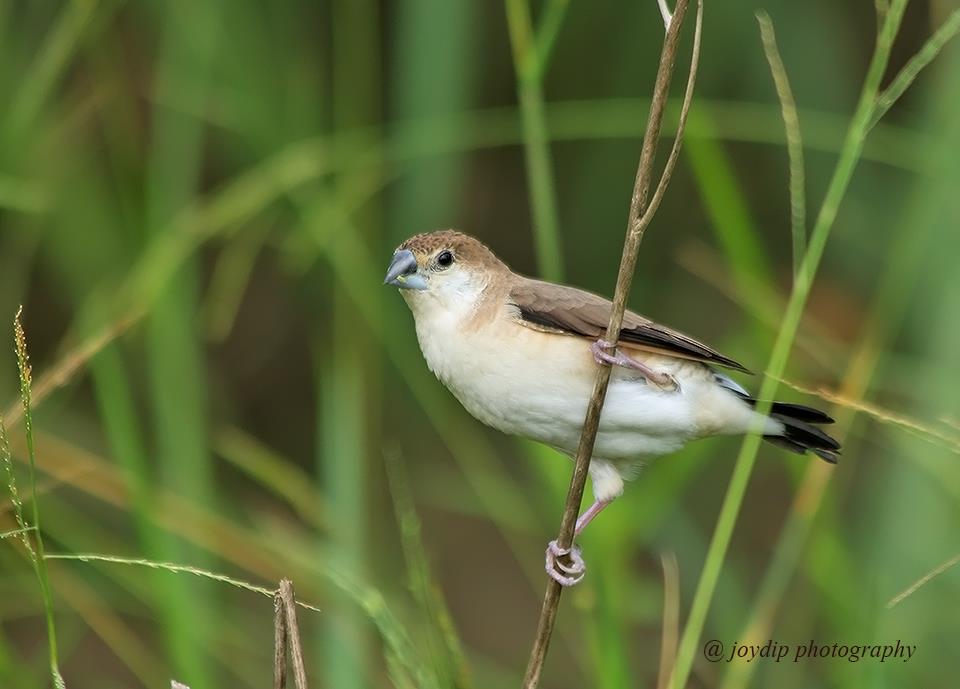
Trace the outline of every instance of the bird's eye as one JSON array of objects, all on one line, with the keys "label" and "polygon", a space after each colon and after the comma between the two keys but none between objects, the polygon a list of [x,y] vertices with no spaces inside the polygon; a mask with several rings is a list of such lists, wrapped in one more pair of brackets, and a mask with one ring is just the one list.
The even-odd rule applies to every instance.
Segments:
[{"label": "bird's eye", "polygon": [[450,266],[454,262],[454,258],[452,252],[448,250],[444,250],[438,255],[436,260],[438,265],[445,268]]}]

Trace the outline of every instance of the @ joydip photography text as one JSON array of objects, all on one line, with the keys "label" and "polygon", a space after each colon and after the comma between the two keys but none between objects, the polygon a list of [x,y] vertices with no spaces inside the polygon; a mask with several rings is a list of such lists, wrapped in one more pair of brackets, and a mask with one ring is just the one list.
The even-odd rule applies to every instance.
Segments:
[{"label": "@ joydip photography text", "polygon": [[905,644],[899,639],[892,643],[876,644],[819,643],[813,640],[805,643],[786,643],[770,639],[762,644],[743,644],[735,642],[726,647],[718,640],[707,641],[703,649],[704,657],[711,662],[731,662],[735,661],[750,662],[760,659],[770,659],[776,662],[787,661],[798,662],[809,660],[832,658],[855,662],[862,660],[872,660],[882,662],[897,660],[905,662],[911,659],[916,650],[916,644]]}]

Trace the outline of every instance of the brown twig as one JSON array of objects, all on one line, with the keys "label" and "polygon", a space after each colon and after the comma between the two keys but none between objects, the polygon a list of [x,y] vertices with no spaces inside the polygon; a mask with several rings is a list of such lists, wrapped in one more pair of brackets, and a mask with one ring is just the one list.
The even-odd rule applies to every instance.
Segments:
[{"label": "brown twig", "polygon": [[[647,214],[647,200],[652,179],[655,155],[679,42],[680,33],[688,5],[688,0],[678,0],[677,4],[665,36],[628,217],[627,233],[619,269],[611,314],[604,339],[609,342],[618,341],[629,291],[643,233],[653,214]],[[582,431],[557,541],[561,548],[568,549],[572,546],[575,524],[579,511],[605,396],[611,373],[610,366],[603,365],[598,368]],[[552,634],[562,589],[559,583],[551,579],[548,583],[543,602],[535,638],[523,684],[526,689],[537,688]],[[697,26],[691,70],[675,144],[653,199],[658,203],[672,173],[695,80],[697,57],[699,52],[702,0],[698,0]]]},{"label": "brown twig", "polygon": [[274,662],[273,689],[286,689],[286,658],[287,638],[284,606],[279,588],[274,597]]},{"label": "brown twig", "polygon": [[286,646],[288,650],[293,668],[294,682],[296,689],[307,689],[307,684],[303,654],[296,613],[296,604],[292,582],[288,579],[281,579],[278,594],[284,611],[284,626]]}]

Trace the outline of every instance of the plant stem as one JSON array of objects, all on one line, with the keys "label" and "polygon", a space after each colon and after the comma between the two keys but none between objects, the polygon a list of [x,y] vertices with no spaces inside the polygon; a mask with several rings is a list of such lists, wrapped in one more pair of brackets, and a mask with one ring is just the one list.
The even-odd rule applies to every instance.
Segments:
[{"label": "plant stem", "polygon": [[[605,337],[607,341],[616,342],[619,338],[627,298],[644,229],[648,194],[653,176],[653,166],[665,107],[679,43],[679,37],[688,4],[688,0],[679,0],[664,41],[628,217],[627,232],[619,269],[611,314]],[[582,498],[601,413],[611,373],[610,366],[598,366],[592,393],[588,405],[560,527],[558,543],[561,548],[569,549],[572,545],[574,529]],[[547,585],[534,642],[523,684],[526,689],[534,689],[538,685],[557,614],[562,589],[559,583],[551,579]],[[702,1],[698,8],[698,14],[702,12]],[[669,167],[665,172],[665,180],[669,175]]]},{"label": "plant stem", "polygon": [[522,123],[527,177],[531,198],[534,234],[540,274],[547,280],[561,280],[563,272],[555,182],[553,173],[541,80],[542,66],[538,56],[536,39],[533,33],[529,7],[526,0],[505,0],[507,17],[516,76]]},{"label": "plant stem", "polygon": [[[762,415],[767,412],[785,367],[814,276],[839,207],[860,156],[875,107],[880,84],[907,0],[894,0],[886,14],[860,98],[832,178],[812,232],[809,245],[795,282],[758,397],[757,411]],[[696,648],[719,576],[762,437],[755,431],[747,437],[742,446],[727,490],[681,642],[671,686],[675,689],[685,686],[689,677]]]},{"label": "plant stem", "polygon": [[769,15],[761,11],[756,15],[760,28],[762,43],[775,85],[776,90],[781,107],[785,130],[789,163],[790,180],[789,187],[791,210],[791,223],[793,271],[795,277],[799,271],[801,262],[806,252],[806,219],[805,170],[802,139],[799,119],[792,91],[786,71],[777,46],[774,28]]},{"label": "plant stem", "polygon": [[535,37],[536,51],[536,74],[538,79],[542,80],[548,64],[567,10],[571,0],[550,0],[541,11]]},{"label": "plant stem", "polygon": [[19,377],[24,427],[28,452],[32,510],[32,526],[35,531],[36,553],[32,558],[34,569],[40,585],[44,608],[48,638],[49,659],[51,676],[55,687],[62,689],[65,685],[59,670],[56,628],[55,624],[52,592],[50,587],[45,556],[45,550],[40,521],[40,516],[36,478],[36,454],[33,430],[31,396],[32,372],[28,354],[25,334],[21,319],[23,307],[18,308],[14,321],[15,344]]}]

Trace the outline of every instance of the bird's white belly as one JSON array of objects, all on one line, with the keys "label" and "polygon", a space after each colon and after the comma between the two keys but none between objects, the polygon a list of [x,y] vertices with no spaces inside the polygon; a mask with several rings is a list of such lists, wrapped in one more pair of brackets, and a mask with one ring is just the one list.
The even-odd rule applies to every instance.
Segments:
[{"label": "bird's white belly", "polygon": [[[569,454],[575,453],[593,384],[596,368],[587,341],[573,336],[549,335],[508,322],[508,333],[475,332],[459,329],[448,331],[446,337],[432,338],[434,329],[424,332],[418,327],[418,335],[428,365],[473,416],[499,430],[540,441]],[[615,367],[608,390],[593,456],[610,460],[629,460],[674,452],[699,431],[693,403],[701,385],[695,379],[691,385],[681,381],[682,392],[664,391],[648,383],[636,372]],[[671,358],[651,357],[650,364],[679,377],[692,364]]]}]

